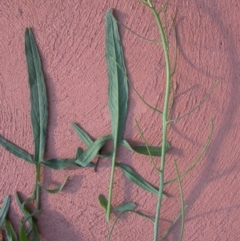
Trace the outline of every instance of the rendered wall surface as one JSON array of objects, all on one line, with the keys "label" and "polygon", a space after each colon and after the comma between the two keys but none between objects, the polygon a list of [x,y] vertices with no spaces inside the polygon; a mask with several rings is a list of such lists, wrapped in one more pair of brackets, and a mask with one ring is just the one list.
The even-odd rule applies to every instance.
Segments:
[{"label": "rendered wall surface", "polygon": [[[236,0],[185,0],[181,1],[171,0],[168,5],[167,16],[176,16],[178,47],[177,69],[173,78],[176,102],[171,116],[177,117],[196,106],[215,82],[219,80],[220,84],[202,107],[187,118],[183,119],[169,127],[169,140],[173,148],[167,157],[167,179],[175,177],[173,161],[177,159],[181,173],[191,164],[202,149],[209,133],[211,117],[214,121],[214,132],[211,144],[202,159],[193,171],[183,179],[184,199],[187,205],[184,241],[233,241],[240,240],[240,174],[240,108],[240,3]],[[33,153],[33,139],[30,118],[30,107],[26,63],[24,51],[24,32],[26,27],[31,27],[40,50],[47,89],[49,104],[49,121],[46,154],[45,159],[74,157],[77,147],[85,147],[72,130],[70,123],[76,122],[95,138],[111,132],[110,117],[107,104],[107,76],[104,50],[105,46],[105,13],[110,8],[116,8],[115,15],[118,20],[141,35],[153,39],[158,38],[156,26],[150,11],[136,0],[126,1],[74,0],[70,1],[38,0],[0,0],[0,135]],[[71,180],[60,194],[51,195],[43,192],[41,200],[42,213],[37,217],[42,241],[99,241],[106,240],[109,228],[103,211],[98,202],[98,195],[102,193],[107,196],[111,162],[107,159],[101,159],[97,174],[91,169],[70,169],[62,171],[54,171],[44,167],[42,171],[42,179],[45,186],[53,188],[56,184],[62,183],[67,176],[71,176]],[[160,46],[139,38],[120,25],[120,30],[129,76],[141,95],[152,105],[162,108],[165,79],[164,60]],[[14,191],[19,191],[24,198],[30,196],[34,183],[34,167],[9,153],[0,146],[0,201],[8,194],[12,196],[9,218],[13,223],[15,228],[19,228],[19,210],[14,199]],[[124,138],[140,144],[141,140],[134,123],[134,117],[138,120],[150,145],[160,144],[161,126],[161,119],[144,105],[129,86],[129,110]],[[112,204],[117,205],[124,201],[136,202],[138,210],[151,216],[155,214],[156,196],[140,189],[125,179],[120,170],[116,170]],[[125,214],[118,222],[113,232],[112,241],[152,241],[153,227],[150,222],[132,214]],[[153,184],[158,185],[158,176],[151,164],[149,158],[134,154],[122,148],[118,154],[118,161],[128,164],[133,167]],[[172,195],[163,201],[161,231],[165,231],[180,209],[180,203],[177,183],[167,186],[166,191]],[[167,240],[177,241],[180,225],[179,221]],[[174,39],[171,31],[170,41],[171,57],[174,58]]]}]

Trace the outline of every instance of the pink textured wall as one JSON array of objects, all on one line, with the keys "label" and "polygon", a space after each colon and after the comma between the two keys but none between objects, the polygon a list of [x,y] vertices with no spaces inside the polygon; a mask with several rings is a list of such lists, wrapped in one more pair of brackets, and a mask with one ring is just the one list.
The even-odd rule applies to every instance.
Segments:
[{"label": "pink textured wall", "polygon": [[[30,108],[24,47],[24,29],[31,26],[40,49],[49,99],[49,132],[47,142],[46,159],[58,157],[73,157],[78,146],[84,146],[70,128],[70,122],[77,122],[95,138],[99,137],[110,132],[110,117],[107,104],[107,75],[104,55],[105,35],[105,23],[104,16],[107,9],[116,8],[115,16],[122,22],[140,34],[152,38],[158,37],[155,24],[149,11],[136,0],[128,1],[92,1],[16,0],[8,1],[0,0],[0,134],[32,153],[33,149],[33,140],[29,112]],[[213,139],[209,148],[200,163],[183,181],[184,197],[187,206],[184,240],[194,241],[199,240],[224,240],[233,241],[240,240],[240,187],[239,163],[240,157],[240,97],[240,21],[240,3],[236,0],[187,0],[181,1],[171,0],[168,9],[168,14],[176,14],[179,41],[177,72],[174,78],[176,89],[176,103],[172,116],[178,116],[196,105],[217,79],[221,83],[199,111],[169,127],[169,140],[174,148],[168,157],[167,178],[174,177],[173,159],[177,159],[181,171],[185,170],[199,153],[208,135],[210,116],[214,119],[215,126]],[[46,168],[41,169],[44,183],[48,188],[62,182],[70,174],[71,180],[60,194],[53,195],[42,193],[42,210],[38,223],[43,241],[70,241],[105,240],[109,226],[106,222],[104,213],[98,203],[98,194],[107,194],[111,161],[104,159],[100,164],[98,172],[94,173],[92,169],[73,169],[62,171],[53,171]],[[164,79],[164,69],[162,53],[159,47],[140,39],[122,27],[120,27],[128,72],[135,86],[148,102],[162,107]],[[17,189],[26,197],[31,194],[34,182],[34,167],[0,148],[0,201],[7,194],[13,195]],[[134,124],[134,117],[138,120],[150,144],[160,144],[160,119],[141,103],[134,92],[130,89],[129,111],[125,134],[125,138],[141,141]],[[132,200],[138,204],[138,210],[150,215],[155,213],[156,197],[138,188],[123,177],[121,172],[117,169],[113,197],[113,205]],[[126,214],[119,221],[113,233],[112,240],[121,241],[132,240],[144,241],[152,239],[153,228],[151,223],[131,214]],[[148,159],[121,149],[118,160],[131,165],[142,175],[154,184],[158,184],[158,177]],[[180,209],[177,184],[173,184],[166,189],[173,196],[163,201],[163,218],[161,231],[165,230]],[[18,228],[19,211],[13,197],[9,217],[13,222],[14,226]],[[179,222],[167,240],[176,240],[179,229]]]}]

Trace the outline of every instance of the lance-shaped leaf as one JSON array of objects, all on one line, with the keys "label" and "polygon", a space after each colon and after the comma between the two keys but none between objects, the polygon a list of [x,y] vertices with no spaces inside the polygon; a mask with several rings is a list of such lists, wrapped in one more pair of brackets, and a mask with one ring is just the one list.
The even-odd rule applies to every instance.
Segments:
[{"label": "lance-shaped leaf", "polygon": [[11,153],[20,158],[23,159],[28,162],[33,163],[33,161],[31,155],[24,150],[12,143],[4,138],[0,136],[0,145],[1,145],[7,150]]},{"label": "lance-shaped leaf", "polygon": [[[160,146],[136,146],[132,147],[126,140],[122,140],[120,144],[127,148],[128,149],[134,152],[145,155],[149,156],[149,152],[151,155],[152,156],[161,156],[162,147]],[[169,142],[167,142],[166,151],[168,151],[170,150],[170,146]]]},{"label": "lance-shaped leaf", "polygon": [[112,8],[107,12],[106,17],[106,58],[108,73],[108,80],[109,78],[108,87],[108,104],[111,116],[112,135],[114,140],[117,144],[121,141],[124,131],[127,112],[128,90],[126,73],[126,69],[124,61],[124,57],[122,47],[120,41],[120,37],[118,31],[118,27],[115,19],[112,13]]},{"label": "lance-shaped leaf", "polygon": [[16,233],[13,228],[11,224],[8,220],[5,220],[4,224],[4,228],[7,240],[8,241],[18,241]]},{"label": "lance-shaped leaf", "polygon": [[6,218],[7,213],[10,205],[10,196],[6,196],[4,199],[2,206],[0,210],[0,229],[1,229]]},{"label": "lance-shaped leaf", "polygon": [[149,192],[157,195],[158,193],[158,189],[156,188],[139,175],[139,174],[130,167],[124,164],[118,163],[116,163],[116,167],[117,166],[122,170],[125,177],[130,180],[137,185],[143,189]]},{"label": "lance-shaped leaf", "polygon": [[113,142],[113,148],[112,163],[109,188],[108,201],[107,211],[106,216],[108,222],[110,218],[111,206],[112,192],[114,177],[114,171],[116,159],[117,147],[121,141],[123,137],[124,132],[127,113],[128,91],[126,72],[126,69],[124,61],[124,57],[119,34],[118,31],[118,26],[116,21],[113,15],[113,11],[111,8],[106,14],[106,53],[105,55],[107,64],[108,76],[108,105],[111,117],[111,122]]},{"label": "lance-shaped leaf", "polygon": [[46,138],[47,120],[48,116],[47,105],[47,98],[46,89],[44,81],[44,78],[42,70],[40,58],[35,40],[31,31],[28,27],[25,32],[25,50],[27,62],[28,72],[28,77],[30,89],[31,111],[31,118],[33,130],[34,138],[35,149],[34,160],[35,163],[39,162],[42,158],[44,154]]},{"label": "lance-shaped leaf", "polygon": [[88,166],[93,159],[106,142],[107,141],[113,137],[111,135],[107,135],[100,138],[95,141],[77,158],[75,162],[80,165],[84,167]]}]

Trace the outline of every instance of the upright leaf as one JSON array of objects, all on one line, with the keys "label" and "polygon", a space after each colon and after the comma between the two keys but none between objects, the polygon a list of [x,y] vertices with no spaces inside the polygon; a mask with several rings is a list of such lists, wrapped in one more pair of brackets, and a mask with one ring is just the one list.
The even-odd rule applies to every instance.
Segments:
[{"label": "upright leaf", "polygon": [[111,204],[113,183],[114,179],[114,171],[116,160],[117,146],[121,141],[123,137],[127,112],[128,90],[127,82],[126,71],[123,52],[119,35],[117,23],[113,15],[113,11],[111,8],[106,14],[106,58],[108,73],[108,104],[110,112],[111,118],[111,122],[113,142],[113,148],[112,163],[110,179],[107,210],[106,217],[107,221],[110,221]]},{"label": "upright leaf", "polygon": [[10,196],[6,196],[4,199],[2,206],[0,210],[0,230],[5,220],[10,204]]},{"label": "upright leaf", "polygon": [[14,230],[11,224],[8,220],[5,220],[4,224],[5,228],[4,228],[7,240],[8,241],[18,241],[16,232]]},{"label": "upright leaf", "polygon": [[111,8],[106,15],[106,59],[108,70],[108,77],[109,81],[108,86],[108,104],[111,116],[112,133],[114,140],[117,144],[121,141],[124,131],[127,112],[128,90],[127,82],[127,78],[125,73],[123,73],[123,69],[126,73],[126,69],[124,61],[124,57],[119,35],[118,30],[118,26],[112,12],[114,11]]},{"label": "upright leaf", "polygon": [[28,27],[25,32],[25,50],[27,61],[28,73],[28,77],[30,89],[31,111],[31,118],[33,130],[34,137],[35,149],[34,162],[39,162],[42,158],[44,154],[46,138],[47,120],[48,116],[47,107],[47,98],[46,89],[44,81],[44,78],[42,70],[40,58],[35,40],[31,31]]},{"label": "upright leaf", "polygon": [[12,143],[4,138],[0,136],[0,145],[1,145],[7,150],[11,153],[18,157],[27,161],[31,163],[33,163],[33,161],[31,155],[24,150]]}]

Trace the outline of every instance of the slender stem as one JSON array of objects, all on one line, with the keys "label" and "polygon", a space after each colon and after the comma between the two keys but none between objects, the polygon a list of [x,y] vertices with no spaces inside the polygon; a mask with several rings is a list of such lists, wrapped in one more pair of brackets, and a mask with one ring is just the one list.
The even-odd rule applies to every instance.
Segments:
[{"label": "slender stem", "polygon": [[162,117],[162,150],[161,163],[159,175],[159,190],[157,204],[155,217],[154,230],[154,241],[158,241],[158,231],[160,215],[161,204],[163,196],[164,180],[164,172],[165,160],[166,152],[167,136],[168,114],[168,110],[170,94],[171,82],[171,76],[170,63],[168,49],[168,45],[166,36],[160,19],[158,14],[154,7],[154,6],[150,7],[150,8],[153,14],[157,24],[161,38],[162,42],[164,53],[166,73],[166,81],[165,94],[164,107]]},{"label": "slender stem", "polygon": [[36,205],[36,209],[39,210],[40,208],[40,185],[39,187],[40,179],[40,163],[37,163],[36,166],[36,180],[35,189]]},{"label": "slender stem", "polygon": [[112,165],[111,169],[110,182],[109,187],[108,200],[107,207],[106,218],[108,222],[110,221],[111,205],[112,195],[113,183],[114,179],[114,175],[116,159],[116,154],[117,144],[114,144],[114,148],[112,160]]}]

